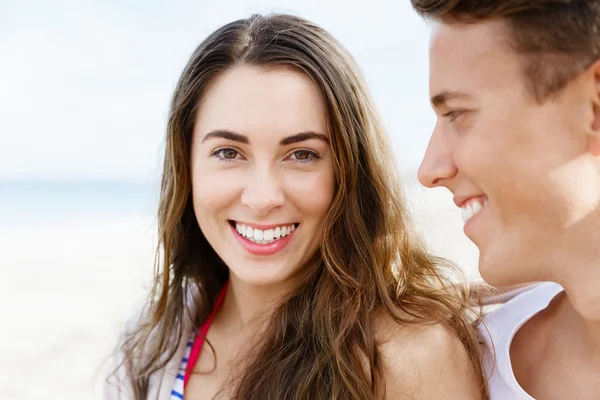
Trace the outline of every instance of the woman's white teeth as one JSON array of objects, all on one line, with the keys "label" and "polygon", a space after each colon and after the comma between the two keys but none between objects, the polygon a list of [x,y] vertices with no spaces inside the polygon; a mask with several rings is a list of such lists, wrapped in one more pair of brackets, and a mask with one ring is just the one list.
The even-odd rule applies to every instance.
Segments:
[{"label": "woman's white teeth", "polygon": [[277,227],[273,229],[262,230],[241,224],[236,224],[236,230],[244,237],[253,242],[260,244],[269,244],[275,241],[288,235],[295,230],[295,225],[292,225]]},{"label": "woman's white teeth", "polygon": [[267,229],[269,230],[265,230],[263,236],[263,240],[269,241],[274,239],[274,233],[272,229]]},{"label": "woman's white teeth", "polygon": [[466,223],[475,215],[479,213],[487,204],[487,200],[483,201],[477,200],[472,200],[467,203],[461,207],[463,221]]}]

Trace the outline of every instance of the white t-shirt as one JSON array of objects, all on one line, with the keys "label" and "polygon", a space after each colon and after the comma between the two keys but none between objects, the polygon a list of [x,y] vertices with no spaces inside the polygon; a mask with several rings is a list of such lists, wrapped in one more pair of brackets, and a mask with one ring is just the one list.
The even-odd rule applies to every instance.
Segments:
[{"label": "white t-shirt", "polygon": [[[488,375],[492,372],[489,382],[490,400],[532,400],[533,398],[520,387],[514,375],[510,358],[510,346],[517,331],[536,314],[546,308],[554,297],[564,290],[560,285],[552,282],[547,282],[538,285],[518,295],[500,307],[488,313],[484,319],[486,327],[480,327],[488,345],[488,351],[486,355],[486,367]],[[491,336],[495,351],[496,363],[494,369],[494,354],[489,342]]]}]

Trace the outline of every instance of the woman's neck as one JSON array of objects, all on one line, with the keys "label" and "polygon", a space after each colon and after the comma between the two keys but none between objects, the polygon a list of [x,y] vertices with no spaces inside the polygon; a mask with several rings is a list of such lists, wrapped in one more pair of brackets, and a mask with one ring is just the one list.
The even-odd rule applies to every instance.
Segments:
[{"label": "woman's neck", "polygon": [[228,325],[233,328],[241,328],[259,329],[268,319],[274,308],[285,296],[291,290],[290,285],[284,283],[272,285],[254,285],[241,281],[231,272],[227,290],[220,312],[222,320]]}]

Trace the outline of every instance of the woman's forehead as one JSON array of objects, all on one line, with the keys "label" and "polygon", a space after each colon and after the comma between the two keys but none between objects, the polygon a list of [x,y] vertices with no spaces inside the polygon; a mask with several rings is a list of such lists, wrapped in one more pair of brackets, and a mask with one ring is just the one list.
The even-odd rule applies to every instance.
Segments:
[{"label": "woman's forehead", "polygon": [[259,134],[276,137],[305,132],[315,132],[327,135],[327,127],[325,107],[318,89],[309,77],[291,69],[265,69],[244,66],[235,68],[218,77],[211,85],[203,97],[198,109],[195,127],[197,134],[204,135],[211,131],[224,129],[252,136]]}]

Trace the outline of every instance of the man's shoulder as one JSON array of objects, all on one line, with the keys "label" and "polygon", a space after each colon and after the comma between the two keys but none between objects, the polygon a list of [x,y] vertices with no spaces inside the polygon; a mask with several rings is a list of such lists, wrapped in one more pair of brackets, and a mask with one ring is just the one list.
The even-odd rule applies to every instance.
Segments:
[{"label": "man's shoulder", "polygon": [[559,284],[552,282],[544,282],[533,286],[532,287],[519,293],[503,304],[495,307],[487,311],[479,328],[484,331],[484,336],[494,341],[494,345],[501,345],[500,341],[507,340],[528,320],[541,311],[546,308],[553,298],[564,289]]},{"label": "man's shoulder", "polygon": [[520,313],[526,315],[531,311],[537,312],[545,308],[554,297],[564,289],[556,282],[542,282],[528,287],[521,288],[512,293],[506,293],[506,297],[509,298],[505,303],[489,309],[485,316],[485,320],[508,317],[513,314],[515,310],[520,311]]},{"label": "man's shoulder", "polygon": [[512,297],[502,305],[487,312],[480,326],[481,335],[486,342],[485,363],[489,381],[490,394],[492,398],[520,398],[522,392],[513,372],[509,349],[516,334],[526,323],[537,314],[547,308],[550,303],[564,289],[559,285],[552,282],[544,282],[531,287]]}]

